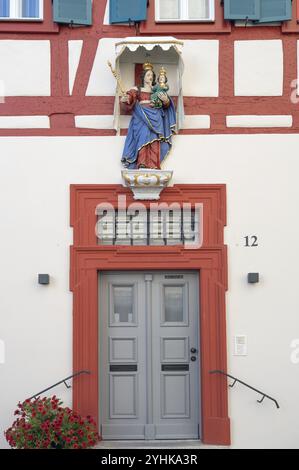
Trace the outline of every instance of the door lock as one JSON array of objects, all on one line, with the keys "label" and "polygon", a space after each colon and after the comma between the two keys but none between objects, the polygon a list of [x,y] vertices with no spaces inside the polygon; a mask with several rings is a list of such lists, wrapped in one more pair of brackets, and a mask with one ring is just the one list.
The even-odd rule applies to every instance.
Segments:
[{"label": "door lock", "polygon": [[196,356],[191,356],[191,361],[194,362],[196,361]]},{"label": "door lock", "polygon": [[193,354],[196,354],[197,353],[197,349],[195,348],[191,348],[190,352]]}]

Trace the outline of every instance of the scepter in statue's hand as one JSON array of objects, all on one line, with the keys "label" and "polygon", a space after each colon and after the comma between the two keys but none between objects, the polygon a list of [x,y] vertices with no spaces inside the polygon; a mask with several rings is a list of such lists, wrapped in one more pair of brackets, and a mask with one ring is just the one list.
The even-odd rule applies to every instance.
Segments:
[{"label": "scepter in statue's hand", "polygon": [[126,92],[124,88],[118,75],[117,74],[115,68],[114,70],[110,61],[108,61],[108,66],[110,67],[111,71],[117,82],[118,88],[120,91],[123,97],[127,97]]}]

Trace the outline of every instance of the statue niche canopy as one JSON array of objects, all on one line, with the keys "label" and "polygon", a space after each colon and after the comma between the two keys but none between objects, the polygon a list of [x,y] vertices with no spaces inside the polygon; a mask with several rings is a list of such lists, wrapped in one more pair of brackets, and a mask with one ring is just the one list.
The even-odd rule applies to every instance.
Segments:
[{"label": "statue niche canopy", "polygon": [[[135,83],[135,72],[136,64],[144,64],[150,62],[153,66],[157,73],[164,66],[167,70],[167,75],[170,95],[175,99],[176,105],[176,132],[183,126],[184,116],[184,111],[182,85],[182,77],[184,68],[182,54],[183,42],[179,41],[173,37],[129,37],[117,43],[115,47],[116,56],[115,63],[115,71],[117,75],[121,77],[123,84],[128,91]],[[119,88],[117,85],[114,113],[114,128],[119,135],[120,129],[120,113]]]}]

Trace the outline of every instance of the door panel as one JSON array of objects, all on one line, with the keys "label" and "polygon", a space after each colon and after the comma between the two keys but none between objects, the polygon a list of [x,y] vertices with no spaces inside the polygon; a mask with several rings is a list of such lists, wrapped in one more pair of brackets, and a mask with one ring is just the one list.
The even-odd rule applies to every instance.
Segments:
[{"label": "door panel", "polygon": [[161,391],[162,395],[161,406],[161,419],[173,419],[190,418],[190,376],[188,372],[163,372],[161,375]]},{"label": "door panel", "polygon": [[145,346],[140,340],[145,336],[145,306],[144,302],[145,294],[144,276],[140,274],[109,274],[101,276],[100,289],[100,373],[101,412],[102,434],[104,439],[145,439],[144,426],[146,420],[146,378],[145,355]]},{"label": "door panel", "polygon": [[111,364],[115,363],[117,364],[126,363],[124,364],[133,363],[137,363],[137,337],[125,338],[116,338],[110,336],[109,339],[110,342],[109,347],[109,363]]},{"label": "door panel", "polygon": [[198,438],[199,420],[199,373],[198,314],[199,310],[198,291],[199,282],[197,273],[145,273],[124,272],[100,275],[100,357],[101,370],[100,374],[101,412],[102,435],[104,439],[157,439]]},{"label": "door panel", "polygon": [[113,419],[134,418],[134,419],[138,418],[137,413],[138,406],[137,385],[137,374],[114,373],[110,373],[110,417]]},{"label": "door panel", "polygon": [[190,347],[189,346],[189,337],[165,337],[161,336],[161,363],[187,363],[188,361]]},{"label": "door panel", "polygon": [[[154,420],[156,427],[156,439],[166,439],[170,436],[178,438],[198,438],[199,426],[199,360],[198,353],[192,355],[191,348],[198,350],[198,319],[199,305],[197,292],[199,283],[197,274],[182,273],[172,275],[158,272],[154,277],[152,294],[153,310],[153,352],[153,360],[154,364],[160,363],[160,367],[155,369],[153,376],[154,405]],[[197,358],[194,362],[190,357]]]}]

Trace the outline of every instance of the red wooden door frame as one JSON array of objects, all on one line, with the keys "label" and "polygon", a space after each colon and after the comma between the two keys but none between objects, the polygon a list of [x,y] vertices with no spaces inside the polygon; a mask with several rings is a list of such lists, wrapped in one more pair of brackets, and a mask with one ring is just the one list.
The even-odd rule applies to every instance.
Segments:
[{"label": "red wooden door frame", "polygon": [[73,294],[73,372],[85,369],[91,370],[91,374],[74,381],[73,392],[73,408],[83,415],[91,415],[99,422],[99,387],[98,328],[99,324],[98,295],[98,272],[108,270],[195,270],[199,272],[200,306],[201,380],[202,420],[202,439],[204,443],[230,445],[230,423],[228,415],[227,382],[224,377],[210,374],[210,370],[217,369],[225,371],[227,362],[225,292],[227,288],[227,251],[223,241],[224,227],[226,223],[226,185],[176,185],[163,191],[160,202],[199,203],[203,203],[203,246],[198,249],[186,249],[182,246],[169,246],[165,247],[147,246],[98,246],[95,231],[96,219],[95,209],[100,202],[108,202],[117,208],[117,196],[126,195],[128,205],[134,201],[130,191],[119,185],[71,185],[71,225],[74,230],[74,244],[71,248],[71,261],[70,265],[71,287]]}]

